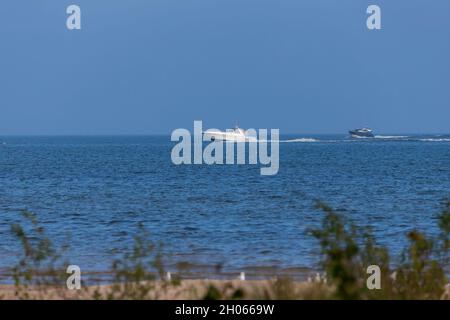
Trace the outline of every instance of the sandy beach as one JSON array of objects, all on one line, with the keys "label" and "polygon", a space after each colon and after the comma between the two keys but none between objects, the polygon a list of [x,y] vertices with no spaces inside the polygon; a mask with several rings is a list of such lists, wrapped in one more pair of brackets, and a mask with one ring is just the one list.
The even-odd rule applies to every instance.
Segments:
[{"label": "sandy beach", "polygon": [[[309,299],[318,298],[318,294],[328,290],[325,286],[320,284],[306,281],[270,280],[206,280],[185,280],[177,282],[156,281],[149,283],[141,283],[140,285],[150,289],[148,294],[144,299],[171,300],[185,300],[222,299],[289,299],[295,296],[301,299]],[[107,299],[112,298],[111,293],[115,291],[115,298],[120,298],[120,294],[127,290],[124,286],[106,285],[94,286],[83,287],[79,290],[70,290],[66,288],[49,286],[33,287],[26,288],[27,299],[48,299],[52,300],[71,299],[80,299],[84,300],[99,299]],[[0,285],[0,299],[13,300],[22,298],[14,285]],[[135,291],[139,291],[134,286]]]}]

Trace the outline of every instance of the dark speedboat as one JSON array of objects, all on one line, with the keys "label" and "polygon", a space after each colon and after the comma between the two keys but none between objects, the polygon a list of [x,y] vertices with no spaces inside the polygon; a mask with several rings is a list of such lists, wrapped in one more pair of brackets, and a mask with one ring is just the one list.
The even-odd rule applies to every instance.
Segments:
[{"label": "dark speedboat", "polygon": [[361,138],[361,137],[365,138],[369,138],[374,137],[374,135],[371,129],[367,128],[362,128],[360,129],[350,130],[349,132],[352,137],[355,138]]}]

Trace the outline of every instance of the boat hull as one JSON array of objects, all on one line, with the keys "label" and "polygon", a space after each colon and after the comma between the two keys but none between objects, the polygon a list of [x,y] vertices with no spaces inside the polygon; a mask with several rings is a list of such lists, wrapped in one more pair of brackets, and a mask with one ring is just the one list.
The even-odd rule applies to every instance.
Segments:
[{"label": "boat hull", "polygon": [[256,140],[241,134],[237,134],[233,132],[209,132],[207,131],[203,133],[204,140],[217,141],[224,141],[243,142],[256,141]]},{"label": "boat hull", "polygon": [[353,138],[362,138],[360,137],[369,138],[373,138],[374,136],[372,132],[363,132],[350,130],[349,133]]}]

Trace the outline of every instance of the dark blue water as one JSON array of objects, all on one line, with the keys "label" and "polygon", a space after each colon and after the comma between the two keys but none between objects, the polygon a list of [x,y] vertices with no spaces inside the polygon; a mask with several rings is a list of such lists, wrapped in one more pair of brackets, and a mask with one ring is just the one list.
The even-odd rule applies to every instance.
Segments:
[{"label": "dark blue water", "polygon": [[[163,242],[166,262],[169,267],[180,261],[188,261],[198,266],[221,264],[225,270],[240,270],[254,266],[285,268],[314,268],[318,258],[318,247],[315,240],[306,235],[306,229],[319,225],[323,214],[313,208],[317,199],[325,201],[359,224],[372,226],[378,240],[397,252],[406,244],[405,232],[416,227],[431,234],[437,233],[435,215],[439,213],[441,201],[450,195],[450,136],[379,137],[375,139],[350,140],[343,136],[315,136],[315,141],[280,143],[280,170],[276,176],[260,176],[260,165],[186,165],[176,166],[171,163],[170,155],[173,144],[166,136],[137,137],[0,137],[0,270],[13,266],[19,252],[19,245],[10,232],[10,224],[19,220],[20,212],[25,209],[35,213],[51,239],[57,244],[63,243],[70,236],[69,262],[78,265],[84,270],[107,270],[116,254],[124,252],[131,244],[138,223],[143,223],[151,232],[153,239]],[[288,140],[299,137],[282,137]]]}]

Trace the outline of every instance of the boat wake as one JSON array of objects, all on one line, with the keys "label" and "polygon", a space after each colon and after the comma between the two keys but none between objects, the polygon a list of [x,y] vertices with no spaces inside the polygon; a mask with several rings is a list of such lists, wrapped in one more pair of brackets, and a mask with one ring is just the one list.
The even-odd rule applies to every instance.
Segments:
[{"label": "boat wake", "polygon": [[255,140],[252,142],[264,142],[269,143],[273,142],[284,143],[304,143],[319,142],[319,140],[318,139],[310,138],[295,138],[297,139],[279,140]]},{"label": "boat wake", "polygon": [[357,142],[362,140],[369,141],[383,140],[392,141],[410,141],[433,142],[450,142],[450,137],[446,136],[441,137],[437,136],[431,137],[422,137],[402,135],[377,135],[373,137],[353,137],[350,139],[324,139],[324,140],[316,138],[297,138],[285,140],[280,140],[277,142],[284,143],[308,143],[317,142],[330,143],[353,142]]},{"label": "boat wake", "polygon": [[373,138],[380,139],[405,139],[409,138],[409,136],[395,135],[377,135]]},{"label": "boat wake", "polygon": [[316,142],[319,140],[312,138],[295,138],[297,139],[281,140],[278,142],[289,143],[296,143],[294,142],[301,143],[305,143]]},{"label": "boat wake", "polygon": [[424,139],[419,139],[420,141],[427,142],[450,142],[450,138],[428,138]]}]

